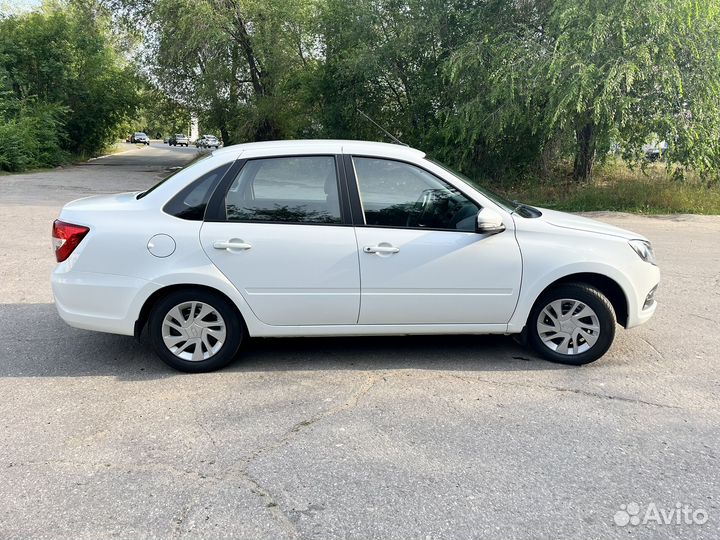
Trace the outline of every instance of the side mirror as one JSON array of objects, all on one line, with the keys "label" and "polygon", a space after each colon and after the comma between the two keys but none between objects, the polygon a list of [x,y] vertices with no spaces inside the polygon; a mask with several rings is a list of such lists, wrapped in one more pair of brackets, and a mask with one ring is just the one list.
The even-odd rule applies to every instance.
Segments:
[{"label": "side mirror", "polygon": [[499,233],[505,230],[506,228],[502,220],[502,216],[495,210],[486,207],[481,209],[477,214],[476,223],[476,232],[479,234],[486,234],[491,235]]}]

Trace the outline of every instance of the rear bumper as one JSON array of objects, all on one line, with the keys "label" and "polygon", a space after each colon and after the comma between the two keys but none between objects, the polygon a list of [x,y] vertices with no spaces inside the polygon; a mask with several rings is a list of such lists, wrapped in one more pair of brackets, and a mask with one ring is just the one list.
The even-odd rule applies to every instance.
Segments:
[{"label": "rear bumper", "polygon": [[125,335],[133,335],[135,322],[142,306],[143,291],[154,288],[152,283],[145,280],[133,277],[83,272],[64,273],[57,270],[52,273],[51,281],[56,308],[61,318],[71,326],[83,329]]}]

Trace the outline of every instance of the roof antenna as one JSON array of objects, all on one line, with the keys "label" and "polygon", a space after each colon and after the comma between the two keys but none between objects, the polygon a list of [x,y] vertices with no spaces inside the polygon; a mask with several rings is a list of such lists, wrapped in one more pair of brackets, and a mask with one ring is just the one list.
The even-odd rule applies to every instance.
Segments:
[{"label": "roof antenna", "polygon": [[401,141],[386,130],[376,122],[368,115],[358,108],[357,107],[357,112],[359,113],[375,126],[379,129],[386,135],[396,144],[402,145],[407,147],[409,145]]}]

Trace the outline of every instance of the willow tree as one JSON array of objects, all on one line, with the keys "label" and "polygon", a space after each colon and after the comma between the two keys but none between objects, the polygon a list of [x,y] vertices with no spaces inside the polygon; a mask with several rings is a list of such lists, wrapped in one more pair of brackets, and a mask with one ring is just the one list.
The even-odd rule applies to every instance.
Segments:
[{"label": "willow tree", "polygon": [[482,93],[477,97],[459,105],[460,113],[476,124],[473,135],[492,144],[507,138],[509,134],[529,131],[537,145],[537,158],[547,144],[564,135],[573,149],[573,178],[583,180],[591,177],[596,160],[605,156],[611,145],[619,146],[627,159],[638,159],[642,144],[654,138],[669,142],[668,162],[697,170],[704,174],[717,174],[719,161],[720,119],[720,2],[716,0],[558,0],[538,4],[509,0],[494,3],[526,16],[514,19],[514,26],[499,32],[486,32],[456,55],[451,65],[451,75],[455,83],[478,88]]}]

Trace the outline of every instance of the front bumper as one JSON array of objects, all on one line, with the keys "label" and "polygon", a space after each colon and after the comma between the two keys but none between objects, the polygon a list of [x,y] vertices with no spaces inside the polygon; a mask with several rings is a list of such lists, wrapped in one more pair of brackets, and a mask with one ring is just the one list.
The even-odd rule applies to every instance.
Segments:
[{"label": "front bumper", "polygon": [[628,317],[628,323],[626,327],[627,329],[641,325],[647,322],[654,314],[656,310],[657,306],[657,301],[653,299],[653,302],[647,307],[639,311],[636,316],[632,318]]},{"label": "front bumper", "polygon": [[658,267],[646,263],[642,263],[647,267],[643,269],[643,274],[641,279],[637,279],[636,291],[634,297],[628,299],[629,304],[628,317],[626,328],[632,328],[645,323],[654,315],[658,305],[656,297],[660,282],[660,273]]}]

